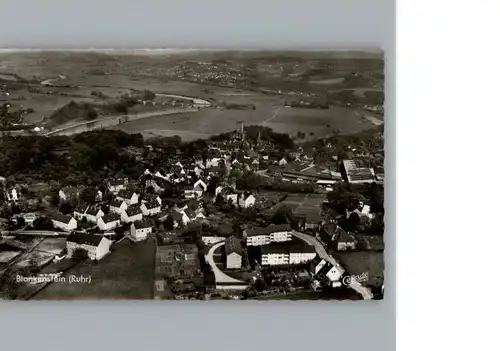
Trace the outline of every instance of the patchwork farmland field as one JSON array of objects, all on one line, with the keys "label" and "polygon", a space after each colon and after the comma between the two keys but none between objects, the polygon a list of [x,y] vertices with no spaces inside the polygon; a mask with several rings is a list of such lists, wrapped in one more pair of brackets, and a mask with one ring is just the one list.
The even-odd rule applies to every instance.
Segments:
[{"label": "patchwork farmland field", "polygon": [[[96,52],[78,53],[44,52],[24,54],[20,53],[2,54],[2,81],[13,86],[7,100],[16,108],[30,108],[35,111],[24,116],[25,122],[43,125],[53,112],[72,101],[79,103],[101,103],[109,99],[115,99],[133,91],[149,90],[159,94],[170,94],[209,100],[213,107],[177,117],[149,117],[108,127],[129,132],[141,132],[145,137],[178,135],[187,140],[205,138],[237,128],[237,121],[243,121],[247,125],[264,125],[277,131],[295,136],[299,131],[305,133],[304,141],[329,136],[335,131],[345,134],[357,133],[373,127],[374,123],[358,114],[355,108],[346,108],[331,103],[329,109],[285,108],[285,102],[321,98],[325,98],[329,91],[351,90],[353,79],[360,80],[360,88],[371,88],[380,85],[378,76],[383,70],[383,60],[376,55],[361,55],[361,59],[344,58],[334,53],[319,53],[323,61],[311,60],[307,53],[293,53],[295,64],[288,59],[271,59],[267,54],[257,53],[237,54],[229,53],[221,55],[229,57],[218,63],[218,54],[209,53],[173,51],[162,55],[105,54]],[[255,110],[217,109],[226,104],[242,104],[255,106]],[[43,94],[29,92],[27,87],[43,90]],[[352,76],[354,70],[364,72],[362,77]],[[70,133],[78,133],[84,131],[78,128]],[[159,95],[155,100],[161,100]]]},{"label": "patchwork farmland field", "polygon": [[256,110],[225,110],[210,108],[195,112],[164,117],[162,116],[152,117],[129,122],[112,128],[132,133],[142,132],[146,136],[165,136],[178,135],[188,140],[206,137],[235,130],[238,126],[238,121],[244,121],[246,125],[261,125],[272,128],[276,132],[289,134],[295,136],[298,131],[306,133],[306,140],[329,136],[336,128],[346,134],[355,133],[372,128],[374,124],[345,108],[333,106],[326,110],[312,109],[286,108],[277,101],[269,101],[255,103]]},{"label": "patchwork farmland field", "polygon": [[326,198],[323,194],[289,194],[285,200],[281,202],[291,208],[292,210],[297,211],[310,209],[317,208],[324,202]]},{"label": "patchwork farmland field", "polygon": [[288,196],[282,201],[278,203],[265,212],[267,215],[271,215],[275,213],[281,206],[285,205],[296,215],[308,216],[309,215],[316,216],[320,214],[321,209],[321,205],[325,199],[325,195],[319,194],[288,194]]}]

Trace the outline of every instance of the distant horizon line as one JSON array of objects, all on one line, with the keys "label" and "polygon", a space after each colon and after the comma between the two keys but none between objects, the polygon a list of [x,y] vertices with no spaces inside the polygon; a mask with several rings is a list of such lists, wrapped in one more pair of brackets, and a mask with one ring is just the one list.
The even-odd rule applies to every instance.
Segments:
[{"label": "distant horizon line", "polygon": [[13,47],[9,48],[0,48],[0,53],[11,53],[34,52],[111,52],[150,53],[177,53],[203,51],[217,51],[221,52],[226,51],[251,51],[255,52],[262,51],[266,51],[270,52],[277,51],[293,51],[316,52],[346,52],[381,53],[385,51],[378,47],[373,46],[357,47],[344,47],[318,48],[295,48],[291,47],[287,48],[236,48],[238,47],[230,48],[194,48],[173,47],[169,48],[153,47],[146,48],[134,47],[124,48],[126,47],[105,47],[101,48],[97,47],[69,48],[60,47],[48,48],[39,48],[35,47],[29,48],[17,48]]}]

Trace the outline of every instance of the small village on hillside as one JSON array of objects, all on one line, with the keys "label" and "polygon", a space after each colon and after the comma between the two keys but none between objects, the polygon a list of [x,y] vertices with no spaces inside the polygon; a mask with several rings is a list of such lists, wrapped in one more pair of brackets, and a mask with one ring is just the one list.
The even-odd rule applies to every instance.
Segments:
[{"label": "small village on hillside", "polygon": [[[275,133],[269,128],[239,124],[234,131],[184,144],[178,137],[147,139],[117,131],[92,131],[69,137],[64,136],[48,138],[33,135],[30,142],[6,135],[3,143],[10,143],[3,157],[12,157],[11,164],[24,172],[0,175],[0,296],[4,299],[123,298],[142,299],[374,299],[383,297],[383,255],[384,211],[383,130],[379,128],[356,136],[338,136],[296,144],[288,135]],[[75,172],[66,174],[63,166],[50,163],[50,157],[70,165]],[[78,153],[77,148],[94,147],[95,153]]]}]

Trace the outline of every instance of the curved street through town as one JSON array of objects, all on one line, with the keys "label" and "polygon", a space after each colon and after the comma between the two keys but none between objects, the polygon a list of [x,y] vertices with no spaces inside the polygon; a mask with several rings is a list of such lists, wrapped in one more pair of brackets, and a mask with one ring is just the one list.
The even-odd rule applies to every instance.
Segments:
[{"label": "curved street through town", "polygon": [[[292,231],[292,235],[304,241],[310,245],[314,246],[316,251],[319,256],[329,262],[339,270],[344,275],[345,270],[326,250],[321,242],[315,237],[296,231]],[[365,300],[369,300],[373,298],[373,295],[370,289],[361,285],[360,283],[353,280],[350,284],[349,287],[353,289],[361,295]]]},{"label": "curved street through town", "polygon": [[215,250],[224,245],[225,245],[225,241],[218,243],[211,247],[209,251],[205,256],[206,262],[210,265],[215,276],[216,283],[223,284],[227,283],[236,284],[236,283],[245,284],[243,281],[233,278],[222,272],[216,264],[213,257]]}]

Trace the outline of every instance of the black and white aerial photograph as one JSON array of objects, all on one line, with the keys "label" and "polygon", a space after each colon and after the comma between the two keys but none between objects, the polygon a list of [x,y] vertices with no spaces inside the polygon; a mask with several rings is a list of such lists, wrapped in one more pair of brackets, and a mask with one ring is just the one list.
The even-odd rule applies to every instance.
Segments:
[{"label": "black and white aerial photograph", "polygon": [[384,293],[384,52],[371,48],[322,50],[108,49],[51,50],[33,49],[0,49],[0,300],[262,300],[381,300]]}]

